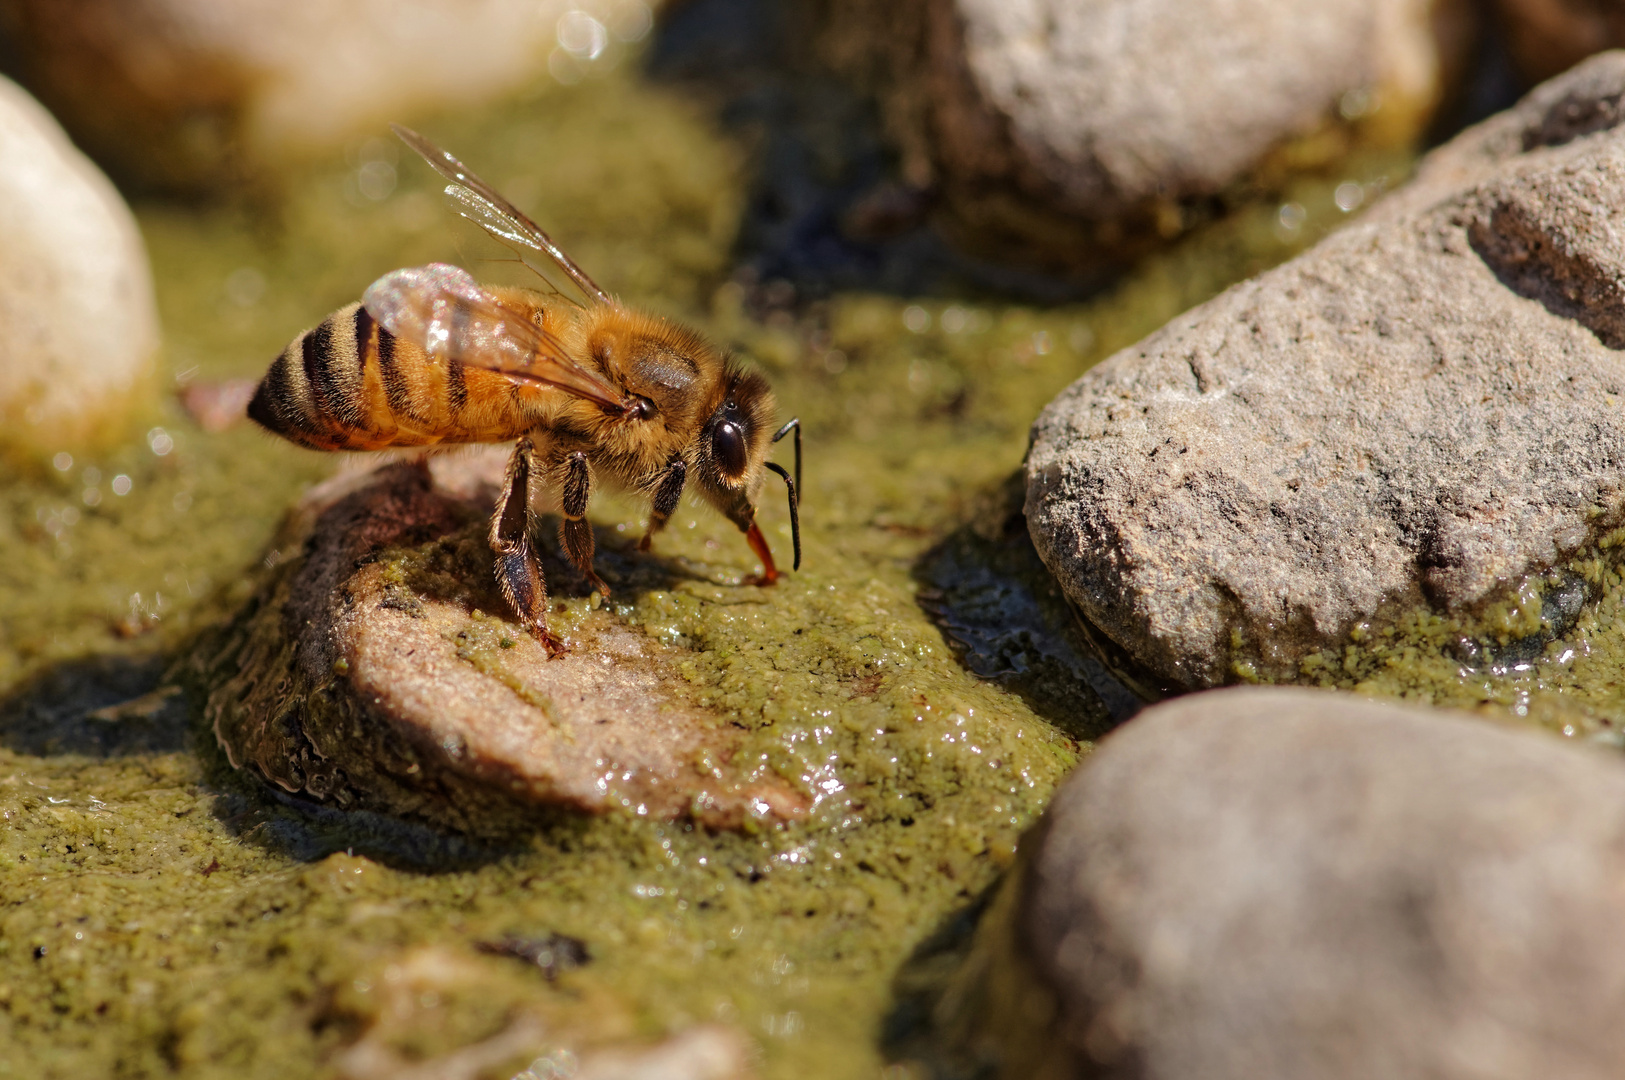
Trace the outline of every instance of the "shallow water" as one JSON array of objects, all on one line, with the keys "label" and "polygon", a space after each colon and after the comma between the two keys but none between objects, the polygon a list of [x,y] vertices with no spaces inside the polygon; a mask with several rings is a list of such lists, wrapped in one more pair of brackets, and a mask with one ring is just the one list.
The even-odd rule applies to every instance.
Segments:
[{"label": "shallow water", "polygon": [[[695,103],[624,71],[572,89],[543,85],[501,110],[413,119],[528,209],[613,293],[696,323],[764,369],[807,433],[804,569],[768,592],[739,584],[754,567],[735,530],[685,507],[655,553],[684,571],[680,585],[628,589],[616,616],[692,651],[683,671],[697,697],[749,730],[749,752],[816,800],[808,822],[749,835],[713,834],[627,815],[545,822],[528,841],[495,849],[383,819],[282,804],[230,770],[197,722],[199,697],[186,660],[284,554],[269,548],[285,508],[336,463],[245,427],[208,435],[169,402],[140,422],[127,444],[94,460],[0,465],[0,976],[0,1076],[337,1076],[342,1048],[366,1038],[417,1061],[538,1019],[546,1036],[489,1075],[511,1075],[533,1057],[629,1039],[647,1041],[707,1019],[736,1025],[761,1046],[764,1077],[878,1076],[894,976],[912,949],[989,887],[1060,778],[1134,702],[1074,639],[1067,612],[1027,545],[1011,483],[1037,409],[1093,362],[1233,281],[1289,255],[1339,220],[1332,177],[1302,181],[1287,196],[1307,217],[1246,206],[1087,303],[1040,309],[990,297],[918,298],[846,293],[791,308],[772,304],[773,289],[732,280],[748,154]],[[258,375],[287,341],[391,267],[461,257],[425,170],[377,139],[269,181],[253,200],[213,209],[138,206],[158,281],[170,383]],[[555,932],[585,941],[590,962],[555,978],[478,944]],[[639,535],[639,508],[606,500],[593,509],[601,535]],[[781,552],[789,547],[784,508],[768,501],[763,525]],[[1370,161],[1355,178],[1398,177],[1395,162]],[[604,558],[633,577],[639,555],[611,551]]]}]

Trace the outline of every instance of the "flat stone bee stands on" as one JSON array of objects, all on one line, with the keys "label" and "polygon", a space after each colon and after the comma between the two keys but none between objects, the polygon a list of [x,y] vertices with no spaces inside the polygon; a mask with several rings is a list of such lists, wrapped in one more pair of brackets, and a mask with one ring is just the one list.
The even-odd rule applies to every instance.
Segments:
[{"label": "flat stone bee stands on", "polygon": [[[551,482],[562,495],[561,545],[572,563],[607,597],[608,588],[593,569],[594,537],[585,515],[593,483],[600,479],[651,499],[650,520],[639,549],[647,550],[689,486],[742,530],[764,569],[757,583],[770,585],[781,575],[754,516],[767,469],[781,476],[787,485],[795,561],[799,569],[800,427],[795,418],[774,432],[775,397],[761,375],[741,370],[698,332],[624,307],[597,286],[545,232],[455,158],[415,132],[396,126],[395,132],[443,177],[460,213],[518,252],[549,289],[481,288],[466,271],[444,264],[397,270],[371,284],[360,303],[346,306],[300,336],[273,362],[250,403],[248,416],[272,432],[312,449],[369,451],[387,448],[516,441],[488,533],[499,587],[516,616],[556,656],[565,648],[546,626],[546,586],[530,542],[532,485]],[[773,443],[796,432],[796,478],[767,458]],[[543,266],[525,260],[523,248],[544,254],[582,298],[566,297]]]}]

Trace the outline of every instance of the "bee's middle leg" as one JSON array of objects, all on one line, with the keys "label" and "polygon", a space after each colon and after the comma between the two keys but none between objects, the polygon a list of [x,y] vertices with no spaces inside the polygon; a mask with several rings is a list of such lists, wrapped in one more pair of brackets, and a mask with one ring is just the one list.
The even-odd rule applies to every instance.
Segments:
[{"label": "bee's middle leg", "polygon": [[544,577],[530,544],[530,480],[535,470],[534,448],[530,439],[524,438],[518,441],[508,463],[502,491],[492,517],[488,542],[495,555],[495,577],[505,600],[529,632],[548,649],[550,657],[566,652],[565,644],[546,628],[548,599]]},{"label": "bee's middle leg", "polygon": [[649,525],[639,544],[639,551],[649,551],[654,537],[666,524],[680,503],[686,480],[686,463],[680,455],[674,454],[661,474],[652,498]]},{"label": "bee's middle leg", "polygon": [[590,495],[591,477],[586,454],[581,451],[574,451],[565,458],[563,464],[562,504],[563,520],[560,527],[561,544],[573,565],[582,573],[592,587],[606,598],[610,595],[609,587],[597,574],[594,567],[595,542],[590,523],[585,518]]}]

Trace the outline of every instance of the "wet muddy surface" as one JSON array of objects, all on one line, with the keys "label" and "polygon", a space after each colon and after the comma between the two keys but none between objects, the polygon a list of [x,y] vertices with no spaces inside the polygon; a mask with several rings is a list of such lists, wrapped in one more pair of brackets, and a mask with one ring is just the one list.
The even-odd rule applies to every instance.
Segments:
[{"label": "wet muddy surface", "polygon": [[[91,460],[17,461],[0,466],[0,1005],[0,1075],[222,1076],[343,1075],[361,1060],[425,1062],[476,1044],[496,1048],[486,1074],[506,1077],[542,1055],[646,1043],[713,1021],[759,1045],[762,1077],[876,1076],[899,1041],[882,1039],[903,961],[994,884],[1059,779],[1138,702],[1093,654],[1036,559],[1009,494],[1034,414],[1086,367],[1231,282],[1287,256],[1344,218],[1331,196],[1342,175],[1302,181],[1278,203],[1246,205],[1096,297],[1043,307],[972,277],[834,272],[813,280],[775,270],[810,258],[786,225],[771,257],[740,250],[740,236],[759,235],[763,143],[716,113],[716,100],[627,68],[568,89],[549,85],[481,115],[402,117],[454,150],[546,226],[603,285],[633,303],[693,322],[761,369],[806,429],[803,568],[768,590],[747,583],[756,566],[735,528],[686,506],[648,556],[635,551],[646,508],[605,497],[591,511],[612,602],[600,610],[564,569],[549,525],[540,537],[566,628],[595,626],[648,650],[696,717],[729,731],[731,759],[795,801],[797,812],[725,829],[623,805],[594,816],[556,810],[496,837],[372,803],[352,810],[232,768],[206,717],[209,698],[233,676],[210,667],[223,638],[303,555],[281,543],[287,510],[339,463],[243,426],[198,423],[172,395],[132,442]],[[356,297],[383,270],[444,258],[498,281],[509,270],[462,248],[426,172],[381,137],[277,178],[254,196],[201,208],[139,203],[165,327],[164,377],[179,391],[258,374],[295,334]],[[1427,622],[1326,660],[1305,679],[1436,700],[1490,701],[1584,732],[1625,711],[1617,684],[1619,572],[1597,561],[1573,569],[1588,583],[1578,615],[1540,590],[1508,610],[1506,632],[1466,659],[1458,630]],[[465,673],[530,662],[504,647],[504,613],[455,594],[468,569],[456,524],[442,536],[397,543],[373,573],[397,573],[412,597],[439,593],[490,639],[445,646]],[[520,942],[577,941],[591,963],[539,963]],[[762,524],[776,551],[790,546],[785,508],[769,501]],[[1398,182],[1403,162],[1371,161],[1356,180]],[[1567,626],[1536,644],[1545,605]],[[892,278],[936,292],[880,291]]]}]

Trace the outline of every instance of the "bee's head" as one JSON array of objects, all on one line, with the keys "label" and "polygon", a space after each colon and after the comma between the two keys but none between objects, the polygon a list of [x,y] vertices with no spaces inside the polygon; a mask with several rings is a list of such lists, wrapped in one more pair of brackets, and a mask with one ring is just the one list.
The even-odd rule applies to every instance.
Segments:
[{"label": "bee's head", "polygon": [[[773,442],[790,427],[775,434],[772,423],[776,410],[775,398],[765,379],[756,373],[730,368],[725,375],[723,399],[703,425],[695,452],[694,482],[705,498],[743,531],[751,530],[767,469],[772,468],[790,483],[788,475],[767,461]],[[799,564],[799,530],[796,509],[797,494],[792,483],[790,493],[794,540]],[[799,437],[797,444],[799,473]]]}]

